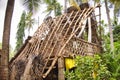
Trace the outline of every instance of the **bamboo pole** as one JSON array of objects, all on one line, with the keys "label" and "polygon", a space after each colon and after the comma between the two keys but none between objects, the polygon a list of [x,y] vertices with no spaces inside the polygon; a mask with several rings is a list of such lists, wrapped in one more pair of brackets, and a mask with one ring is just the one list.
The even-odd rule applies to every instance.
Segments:
[{"label": "bamboo pole", "polygon": [[88,17],[88,42],[90,42],[91,44],[92,40],[92,34],[91,23],[91,19],[92,18]]},{"label": "bamboo pole", "polygon": [[63,50],[68,43],[71,39],[73,36],[78,30],[82,24],[82,23],[89,15],[96,7],[92,7],[94,8],[89,8],[86,12],[86,13],[82,18],[81,23],[80,21],[79,25],[75,31],[70,35],[68,39],[65,43],[60,50],[58,54],[58,56],[57,55],[49,68],[45,74],[43,74],[43,78],[45,78],[49,73],[52,69],[58,59],[59,56],[60,57]]},{"label": "bamboo pole", "polygon": [[87,18],[83,23],[82,28],[77,37],[79,38],[82,34],[84,30],[87,23]]}]

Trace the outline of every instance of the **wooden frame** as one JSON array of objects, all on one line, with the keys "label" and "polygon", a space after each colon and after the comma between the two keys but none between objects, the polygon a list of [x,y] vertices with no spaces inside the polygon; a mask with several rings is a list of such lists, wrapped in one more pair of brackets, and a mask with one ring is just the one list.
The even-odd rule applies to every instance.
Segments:
[{"label": "wooden frame", "polygon": [[[64,61],[63,58],[68,56],[72,54],[69,53],[73,53],[75,55],[89,55],[89,53],[94,54],[99,53],[101,48],[102,47],[98,46],[100,44],[94,43],[93,39],[94,38],[95,42],[99,42],[96,30],[97,26],[97,24],[92,25],[92,19],[94,15],[93,14],[94,10],[97,6],[94,7],[91,7],[87,9],[81,10],[83,11],[78,11],[74,12],[74,11],[70,13],[66,13],[62,15],[55,18],[51,18],[47,20],[44,21],[34,34],[33,36],[27,43],[22,51],[20,51],[19,55],[11,61],[10,66],[10,71],[13,72],[13,70],[17,70],[16,71],[16,75],[14,77],[17,76],[17,73],[19,73],[19,71],[16,67],[18,66],[19,61],[23,62],[25,64],[23,70],[23,71],[19,76],[23,79],[27,80],[28,79],[27,76],[30,76],[31,79],[33,74],[34,74],[35,79],[41,80],[41,78],[39,77],[45,78],[47,77],[53,68],[55,68],[55,64],[58,64],[58,73],[59,80],[64,80],[64,73],[62,73],[64,70],[64,64],[63,66]],[[80,37],[83,32],[84,31],[88,31],[88,40],[81,39]],[[35,61],[38,56],[41,60],[36,64],[34,63],[34,59]],[[12,75],[10,75],[10,79],[13,80],[15,80],[15,77],[14,79]],[[73,46],[73,42],[76,42],[76,48],[74,47]],[[41,67],[35,67],[32,65],[36,65]],[[96,35],[96,36],[93,35],[93,31]],[[93,21],[93,22],[97,22],[95,21]],[[39,73],[41,74],[36,74]],[[77,34],[77,38],[76,36]],[[57,62],[58,60],[58,63]]]}]

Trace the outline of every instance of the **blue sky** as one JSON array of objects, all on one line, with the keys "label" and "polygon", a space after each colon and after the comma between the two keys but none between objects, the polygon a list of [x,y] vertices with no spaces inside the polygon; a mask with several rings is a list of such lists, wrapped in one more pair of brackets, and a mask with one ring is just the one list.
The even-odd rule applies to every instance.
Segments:
[{"label": "blue sky", "polygon": [[[13,16],[12,20],[11,29],[10,44],[13,48],[14,50],[15,46],[16,40],[15,38],[17,30],[17,26],[19,22],[20,18],[24,8],[20,2],[20,0],[15,0],[15,4]],[[2,42],[2,36],[3,30],[4,18],[5,12],[7,1],[8,0],[0,0],[0,6],[3,6],[1,7],[0,8],[0,42]],[[34,17],[35,17],[37,21],[38,17],[39,17],[39,23],[41,24],[45,16],[46,15],[42,12],[45,10],[45,5],[42,5],[40,8],[40,9]],[[106,23],[107,21],[106,18],[107,20],[105,9],[103,5],[102,7],[102,19],[105,20]],[[34,24],[34,28],[31,30],[31,34],[29,35],[33,35],[33,34],[36,30],[38,27],[37,23],[35,26]],[[65,2],[60,0],[58,1],[62,4]],[[113,13],[112,12],[112,8],[111,10],[111,14],[110,14],[112,18]],[[96,14],[98,12],[96,9]]]}]

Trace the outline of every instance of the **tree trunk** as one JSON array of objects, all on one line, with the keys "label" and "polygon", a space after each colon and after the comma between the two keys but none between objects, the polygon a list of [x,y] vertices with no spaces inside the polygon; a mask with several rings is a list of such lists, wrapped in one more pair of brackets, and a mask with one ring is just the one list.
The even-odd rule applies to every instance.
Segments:
[{"label": "tree trunk", "polygon": [[10,33],[11,23],[12,17],[14,6],[14,0],[8,0],[7,5],[5,17],[4,26],[3,36],[2,47],[1,63],[0,67],[1,65],[0,70],[1,71],[0,74],[1,72],[0,79],[1,80],[9,80],[9,71],[8,67],[9,55],[9,47]]},{"label": "tree trunk", "polygon": [[109,11],[107,0],[105,0],[106,13],[107,15],[108,23],[110,35],[110,44],[111,50],[113,53],[114,49],[113,38],[113,33],[111,23]]}]

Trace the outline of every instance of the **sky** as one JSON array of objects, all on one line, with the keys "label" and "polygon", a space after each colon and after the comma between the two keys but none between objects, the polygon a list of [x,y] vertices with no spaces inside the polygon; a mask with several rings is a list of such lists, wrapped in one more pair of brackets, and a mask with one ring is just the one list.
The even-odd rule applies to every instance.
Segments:
[{"label": "sky", "polygon": [[6,4],[7,0],[0,0],[0,43],[2,40],[2,35],[3,29],[4,17],[6,6]]},{"label": "sky", "polygon": [[[15,47],[16,41],[16,38],[17,26],[20,20],[21,15],[24,9],[24,8],[21,3],[20,0],[15,0],[15,3],[13,15],[11,26],[11,31],[10,40],[10,44],[14,50]],[[7,0],[0,0],[0,42],[2,42],[2,37],[4,22],[5,10],[6,8]],[[40,6],[40,10],[33,16],[36,18],[37,21],[39,16],[39,24],[41,24],[43,20],[44,19],[46,14],[43,13],[43,12],[45,9],[45,5],[41,5],[43,6]],[[107,22],[107,19],[105,9],[103,5],[102,7],[102,19],[106,21],[104,22]],[[33,28],[30,33],[32,33],[30,35],[32,36],[37,29],[38,28],[38,24],[37,24],[33,26]],[[64,1],[59,0],[59,1],[63,6],[64,2]],[[113,12],[111,8],[111,15],[110,13],[111,17],[113,15],[112,11]],[[96,14],[98,12],[96,9]]]},{"label": "sky", "polygon": [[[10,44],[14,50],[15,47],[16,39],[17,26],[20,20],[21,15],[24,9],[25,9],[22,5],[20,1],[21,0],[16,0],[18,1],[15,0],[15,4],[14,9],[12,21],[11,26],[11,31],[10,40]],[[4,22],[5,12],[6,8],[7,0],[1,0],[0,2],[0,6],[3,6],[1,7],[0,8],[0,42],[2,42],[2,37]],[[41,24],[45,16],[45,14],[43,12],[44,9],[42,9],[46,6],[44,4],[43,6],[39,6],[41,7],[40,11],[38,11],[34,17],[35,17],[37,21],[38,19],[39,16],[39,24]],[[35,27],[31,30],[30,34],[31,33],[30,35],[34,35],[33,34],[36,30],[38,28],[38,24],[37,24],[33,26]],[[27,31],[26,32],[27,34]]]}]

